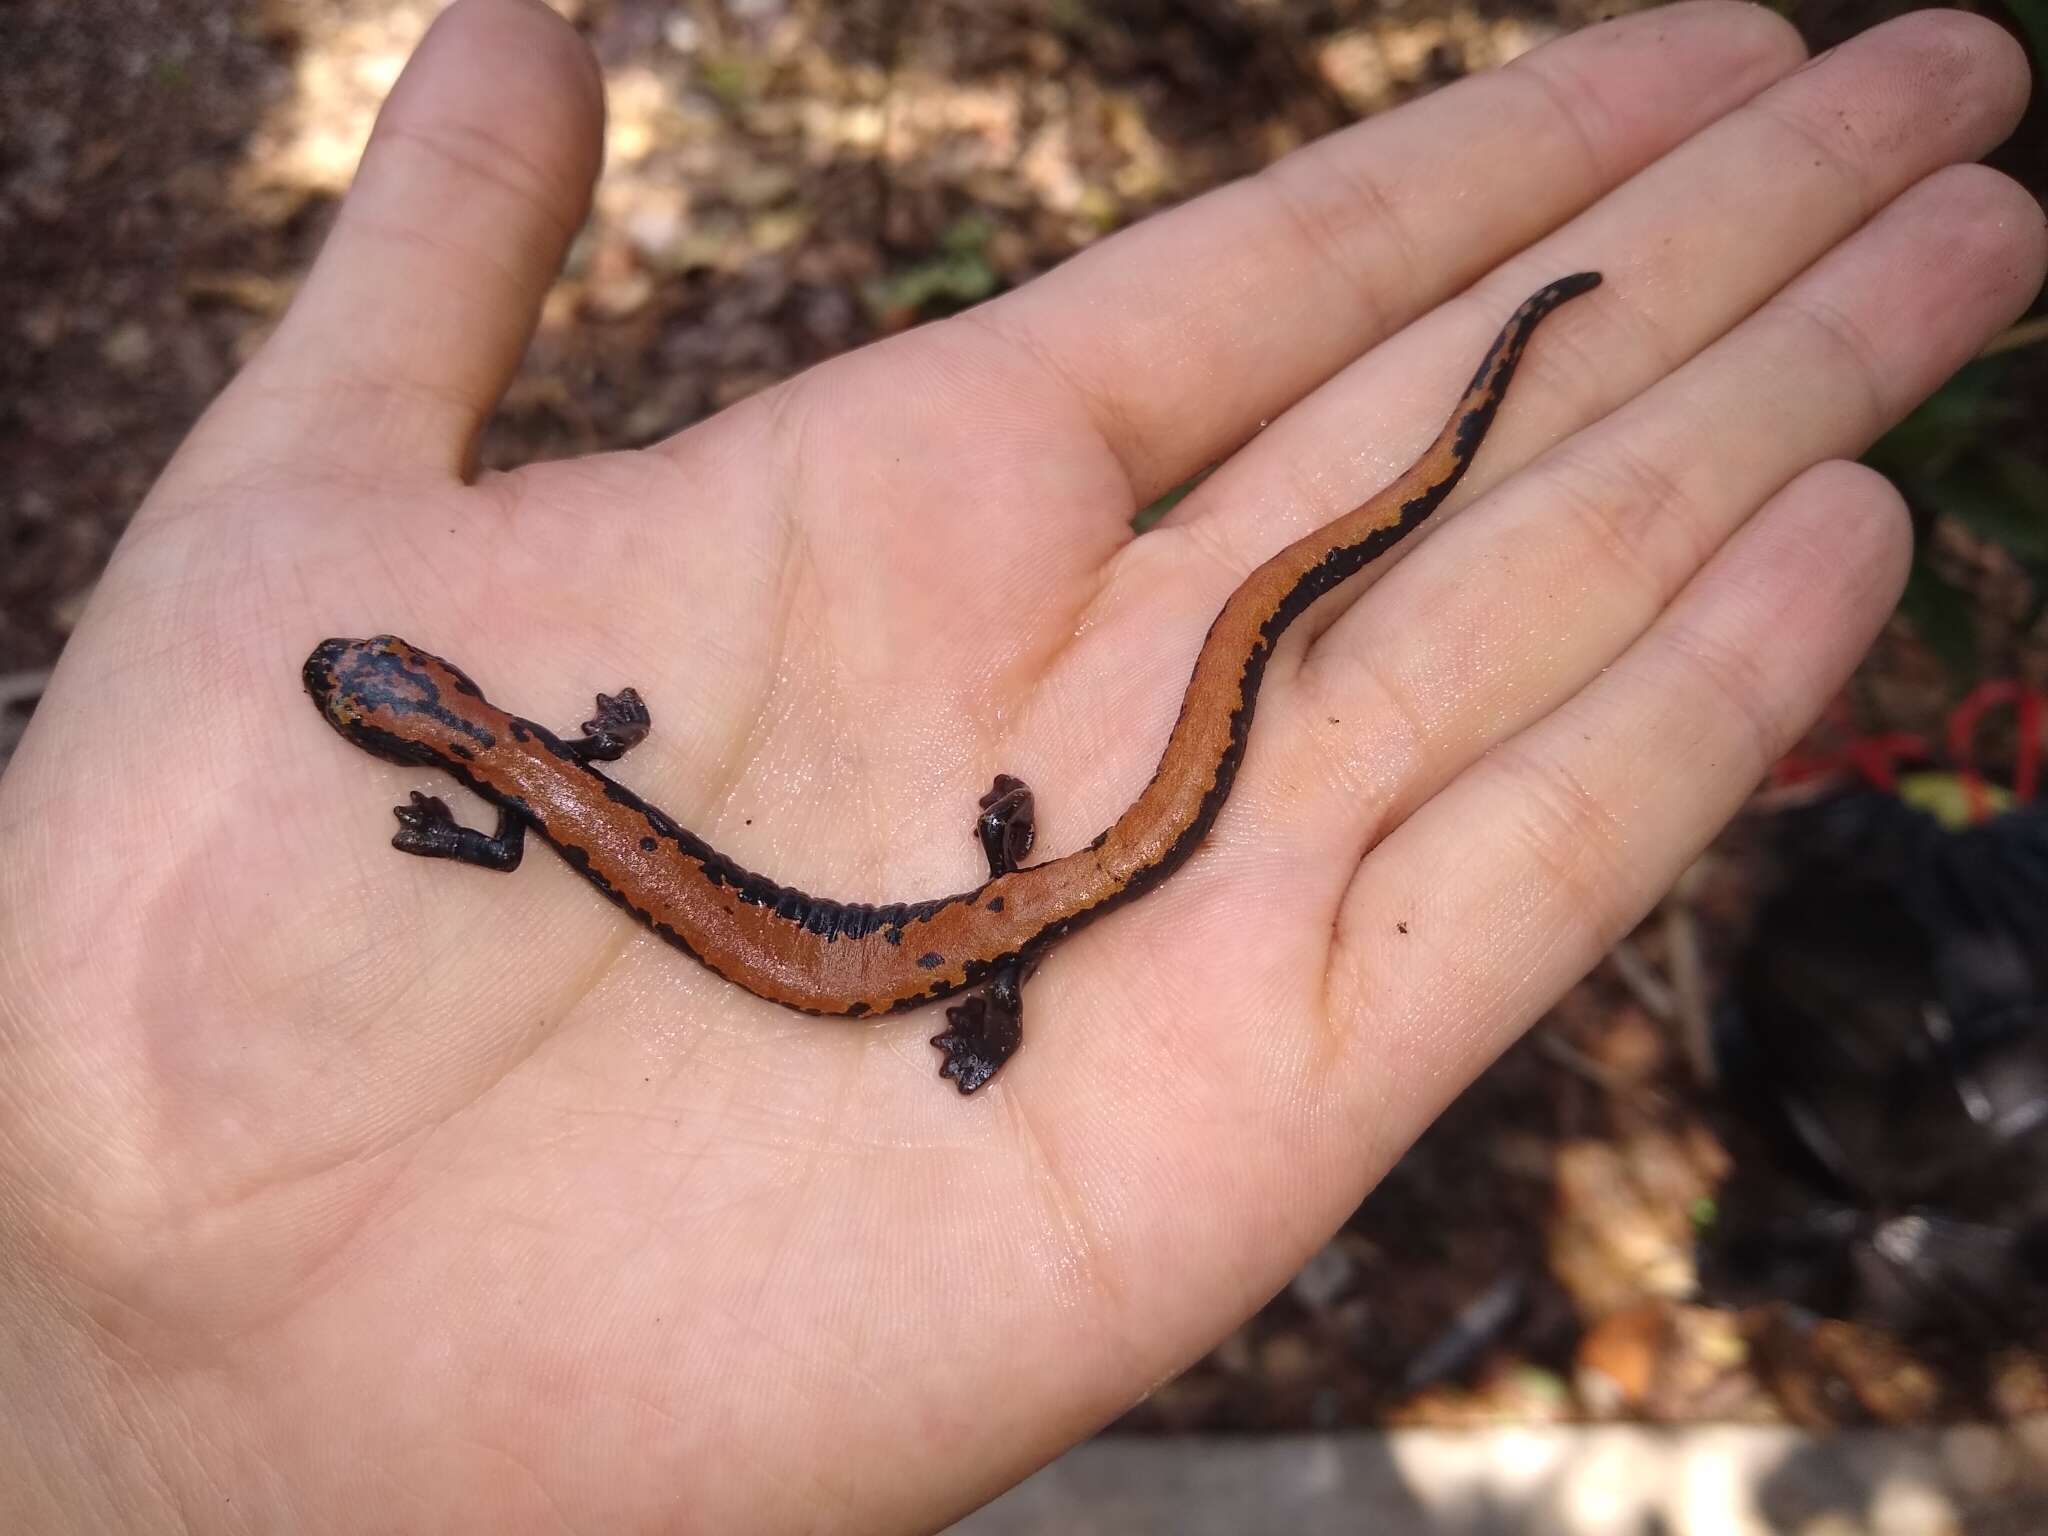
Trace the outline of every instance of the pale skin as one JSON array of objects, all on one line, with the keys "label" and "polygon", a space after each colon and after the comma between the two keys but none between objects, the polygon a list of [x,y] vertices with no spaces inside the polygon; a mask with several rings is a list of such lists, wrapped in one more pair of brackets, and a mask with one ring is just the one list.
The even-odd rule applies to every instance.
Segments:
[{"label": "pale skin", "polygon": [[[1897,496],[1846,461],[2026,307],[2044,270],[2042,214],[2015,184],[1970,164],[2011,129],[2027,91],[2021,53],[1996,26],[1953,13],[1911,15],[1806,66],[1792,32],[1761,9],[1692,4],[1599,27],[1357,128],[1123,235],[998,302],[824,366],[651,449],[469,477],[473,440],[514,366],[598,166],[600,87],[574,34],[525,0],[459,0],[398,85],[334,235],[275,337],[210,412],[137,515],[0,789],[0,1525],[16,1530],[903,1530],[937,1526],[1025,1474],[1197,1357],[1287,1279],[1439,1109],[1645,912],[1839,686],[1894,604],[1910,549]],[[633,925],[542,849],[511,877],[407,858],[389,848],[392,804],[447,782],[352,751],[299,694],[299,661],[324,636],[394,631],[453,658],[517,712],[572,727],[600,688],[639,687],[655,731],[615,773],[746,864],[842,898],[907,901],[975,883],[974,800],[1000,770],[1037,789],[1042,855],[1067,851],[1105,827],[1151,772],[1206,622],[1253,563],[1378,489],[1429,439],[1502,317],[1541,282],[1591,266],[1608,282],[1545,324],[1473,471],[1435,526],[1295,626],[1270,671],[1239,788],[1200,855],[1161,889],[1056,949],[1028,991],[1024,1049],[971,1101],[936,1077],[935,1013],[855,1025],[798,1018],[720,981]],[[1159,531],[1132,540],[1132,509],[1234,450]]]}]

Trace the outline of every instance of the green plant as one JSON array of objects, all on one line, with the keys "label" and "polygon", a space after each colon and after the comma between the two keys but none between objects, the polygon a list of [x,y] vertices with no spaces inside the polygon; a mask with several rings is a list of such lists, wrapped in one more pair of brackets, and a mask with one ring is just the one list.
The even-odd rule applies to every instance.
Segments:
[{"label": "green plant", "polygon": [[2006,8],[2011,13],[2027,41],[2034,63],[2037,77],[2048,70],[2048,0],[2006,0]]},{"label": "green plant", "polygon": [[2027,424],[2028,409],[2006,387],[2003,359],[1985,358],[1971,364],[1868,450],[1864,461],[1891,478],[1913,510],[1920,545],[1901,608],[1925,642],[1959,678],[1974,674],[1976,661],[1971,594],[1947,579],[1928,556],[1928,534],[1936,518],[1948,518],[1978,538],[2003,548],[2027,575],[2032,587],[2032,605],[2023,622],[2031,625],[2048,602],[2048,463]]},{"label": "green plant", "polygon": [[871,312],[884,324],[962,308],[987,297],[997,289],[1000,280],[984,251],[995,227],[979,214],[969,213],[958,218],[941,234],[939,253],[872,281],[863,292]]},{"label": "green plant", "polygon": [[757,69],[748,59],[737,53],[707,55],[698,66],[698,78],[703,88],[729,112],[737,112],[744,108],[758,93]]}]

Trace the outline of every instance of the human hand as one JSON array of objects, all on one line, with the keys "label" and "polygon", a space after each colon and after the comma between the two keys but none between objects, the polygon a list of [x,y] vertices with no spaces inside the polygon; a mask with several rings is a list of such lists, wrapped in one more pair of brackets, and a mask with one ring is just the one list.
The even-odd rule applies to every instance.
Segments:
[{"label": "human hand", "polygon": [[[460,0],[401,81],[329,245],[277,335],[206,417],[134,520],[0,789],[0,1143],[6,1158],[0,1333],[9,1401],[0,1501],[13,1529],[184,1523],[199,1529],[900,1529],[937,1524],[1009,1483],[1187,1363],[1282,1283],[1446,1101],[1641,915],[1841,682],[1895,600],[1909,545],[1898,498],[1850,457],[2024,307],[2044,268],[2040,209],[1972,159],[2010,129],[2026,88],[2018,49],[1987,22],[1921,12],[1801,68],[1791,31],[1761,9],[1687,4],[1599,27],[1345,133],[1099,246],[1026,290],[809,372],[655,448],[463,479],[476,434],[514,366],[597,168],[598,85],[572,34],[521,0]],[[1273,661],[1238,789],[1196,860],[1158,890],[1055,950],[1028,993],[1025,1049],[971,1101],[937,1079],[933,1013],[854,1025],[788,1015],[683,960],[539,851],[507,878],[392,851],[392,804],[447,785],[338,743],[299,692],[299,661],[323,636],[393,630],[454,659],[518,714],[567,725],[599,688],[638,687],[655,730],[613,773],[746,865],[843,898],[909,901],[975,884],[974,800],[998,770],[1037,789],[1042,857],[1085,844],[1146,782],[1207,623],[1247,569],[1386,483],[1430,437],[1504,315],[1544,281],[1593,266],[1607,285],[1547,323],[1442,525],[1303,619]],[[1131,510],[1237,449],[1154,533],[1130,538]]]}]

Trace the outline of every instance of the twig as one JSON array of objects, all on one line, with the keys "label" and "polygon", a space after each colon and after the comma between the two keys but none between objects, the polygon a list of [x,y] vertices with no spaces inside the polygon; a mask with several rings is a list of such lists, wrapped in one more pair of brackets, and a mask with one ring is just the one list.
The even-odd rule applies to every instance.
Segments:
[{"label": "twig", "polygon": [[1534,1032],[1531,1037],[1537,1050],[1557,1065],[1584,1079],[1604,1091],[1619,1096],[1639,1095],[1639,1088],[1622,1074],[1600,1062],[1549,1027]]},{"label": "twig", "polygon": [[1988,357],[2009,351],[2048,342],[2048,316],[2015,324],[1991,339],[1979,353],[1979,357]]},{"label": "twig", "polygon": [[1646,1012],[1661,1022],[1671,1021],[1677,1014],[1677,1000],[1673,990],[1632,939],[1624,938],[1613,947],[1608,957],[1620,979]]},{"label": "twig", "polygon": [[47,685],[51,674],[49,669],[39,669],[0,675],[0,711],[38,699]]},{"label": "twig", "polygon": [[1718,1076],[1713,1053],[1710,1016],[1704,966],[1692,900],[1704,876],[1705,859],[1696,861],[1678,880],[1666,902],[1664,920],[1667,959],[1685,1053],[1697,1081],[1710,1089],[1717,1084]]}]

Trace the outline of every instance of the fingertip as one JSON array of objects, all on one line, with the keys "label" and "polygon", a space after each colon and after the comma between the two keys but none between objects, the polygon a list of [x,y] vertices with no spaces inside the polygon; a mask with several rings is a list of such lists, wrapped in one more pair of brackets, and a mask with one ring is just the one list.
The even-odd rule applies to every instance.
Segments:
[{"label": "fingertip", "polygon": [[[1696,62],[1700,69],[1741,82],[1750,90],[1759,89],[1799,67],[1809,57],[1806,43],[1794,24],[1767,6],[1744,0],[1679,0],[1675,3],[1608,20],[1578,33],[1568,33],[1545,46],[1548,52],[1569,41],[1575,53],[1601,46],[1632,54],[1648,42],[1658,50]],[[1597,64],[1601,53],[1588,51],[1585,56]]]},{"label": "fingertip", "polygon": [[[449,275],[420,269],[457,261],[506,273],[535,305],[556,274],[569,241],[587,214],[602,159],[605,87],[595,59],[575,29],[540,0],[455,0],[429,27],[383,107],[337,225],[336,244],[347,238],[354,213],[373,243],[385,228],[429,236],[373,258],[413,263],[415,277]],[[441,260],[416,247],[439,245]]]},{"label": "fingertip", "polygon": [[[2025,47],[2005,28],[1981,16],[1953,9],[1926,9],[1909,12],[1860,33],[1846,45],[1860,52],[1880,50],[1899,59],[1891,79],[1913,83],[1928,100],[1945,102],[1952,119],[1975,123],[1988,144],[2003,140],[2020,121],[2030,92],[2030,66]],[[1824,67],[1844,50],[1834,49],[1816,57],[1808,68]]]},{"label": "fingertip", "polygon": [[[604,82],[597,60],[576,29],[542,0],[455,0],[433,22],[386,105],[385,118],[423,108],[437,116],[456,114],[510,143],[531,149],[530,164],[551,171],[564,201],[585,209],[601,163],[605,110]],[[415,104],[415,92],[432,98]]]},{"label": "fingertip", "polygon": [[2028,100],[2031,70],[2027,49],[2012,31],[1983,15],[1953,8],[1932,8],[1909,12],[1885,25],[1922,50],[1930,84],[1956,92],[1954,99],[1963,104],[1976,100],[1995,107],[2016,123]]},{"label": "fingertip", "polygon": [[1807,44],[1796,26],[1780,12],[1753,0],[1680,0],[1653,13],[1663,26],[1710,33],[1724,52],[1732,56],[1747,54],[1759,61],[1787,67],[1795,66],[1807,57]]},{"label": "fingertip", "polygon": [[603,154],[603,84],[594,58],[572,27],[538,0],[456,0],[429,28],[384,105],[329,238],[293,307],[239,389],[246,438],[272,437],[266,451],[420,466],[460,476],[468,467],[474,441],[525,351],[544,296],[587,212]]},{"label": "fingertip", "polygon": [[1961,163],[1939,170],[1913,191],[1914,198],[1940,199],[1940,213],[1928,220],[1939,227],[1944,237],[1940,259],[1978,274],[1986,290],[2002,299],[2006,324],[2025,312],[2039,293],[2048,264],[2048,214],[2029,190],[2004,173],[1977,163]]},{"label": "fingertip", "polygon": [[1873,631],[1896,605],[1910,570],[1914,549],[1910,512],[1903,495],[1886,476],[1862,462],[1834,458],[1812,466],[1792,480],[1757,517],[1764,528],[1782,530],[1781,536],[1794,541],[1820,590],[1831,584],[1846,586],[1849,603],[1867,615]]}]

